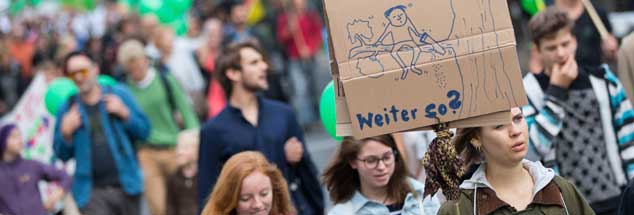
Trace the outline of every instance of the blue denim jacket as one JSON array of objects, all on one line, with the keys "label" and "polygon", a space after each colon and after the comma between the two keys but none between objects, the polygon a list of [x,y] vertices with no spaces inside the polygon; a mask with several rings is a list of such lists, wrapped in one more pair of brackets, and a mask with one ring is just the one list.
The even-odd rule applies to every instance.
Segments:
[{"label": "blue denim jacket", "polygon": [[[371,201],[365,198],[358,190],[351,199],[347,202],[335,205],[334,208],[329,211],[328,215],[349,215],[353,214],[360,215],[366,215],[389,214],[388,208],[383,204]],[[414,197],[412,193],[408,193],[405,199],[403,207],[402,215],[417,215],[421,214],[420,206],[418,198]],[[425,198],[423,202],[424,214],[437,214],[440,207],[440,201],[434,196],[429,198]],[[424,190],[424,185],[421,183],[411,178],[407,178],[410,185],[421,198]]]},{"label": "blue denim jacket", "polygon": [[[130,195],[137,195],[142,193],[143,189],[143,181],[141,171],[130,139],[144,140],[149,136],[150,126],[148,119],[135,102],[130,92],[123,85],[116,85],[111,87],[101,86],[103,95],[112,94],[119,96],[122,102],[129,108],[130,114],[129,119],[125,122],[117,118],[110,117],[105,108],[104,102],[100,100],[99,105],[102,126],[113,154],[119,175],[119,179],[122,187],[125,192]],[[92,189],[92,173],[90,128],[87,114],[78,96],[73,96],[65,104],[61,106],[57,114],[57,121],[55,127],[53,146],[54,151],[57,157],[64,161],[75,158],[76,162],[76,167],[72,184],[72,191],[73,197],[76,201],[79,208],[84,207],[88,202],[90,198]],[[67,142],[63,137],[61,130],[61,122],[64,115],[71,108],[72,104],[78,104],[82,121],[82,125],[75,131],[71,142]]]}]

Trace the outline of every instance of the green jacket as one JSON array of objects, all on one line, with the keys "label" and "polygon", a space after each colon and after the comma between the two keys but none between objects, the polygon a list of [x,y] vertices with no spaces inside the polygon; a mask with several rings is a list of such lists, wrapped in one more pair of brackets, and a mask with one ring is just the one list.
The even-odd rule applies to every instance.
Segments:
[{"label": "green jacket", "polygon": [[[461,194],[458,200],[445,202],[439,211],[438,215],[500,215],[523,214],[529,215],[533,214],[560,215],[591,215],[595,214],[594,212],[572,184],[559,176],[541,177],[542,180],[538,179],[533,172],[540,172],[549,174],[553,171],[531,171],[532,175],[535,179],[536,185],[541,184],[538,192],[536,192],[533,200],[524,211],[517,211],[512,207],[497,197],[494,191],[485,185],[489,184],[485,180],[480,186],[476,186],[476,189],[465,189],[464,182],[461,186]],[[474,213],[474,202],[478,205],[475,207],[478,213]],[[539,164],[536,168],[544,168]],[[474,201],[474,193],[478,196]]]}]

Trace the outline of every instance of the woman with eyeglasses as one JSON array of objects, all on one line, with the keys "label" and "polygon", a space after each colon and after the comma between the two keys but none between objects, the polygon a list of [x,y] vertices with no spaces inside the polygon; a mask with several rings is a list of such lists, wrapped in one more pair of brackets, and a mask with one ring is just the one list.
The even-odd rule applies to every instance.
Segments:
[{"label": "woman with eyeglasses", "polygon": [[577,215],[594,213],[587,203],[570,182],[556,175],[552,169],[544,167],[541,163],[525,160],[529,145],[528,130],[527,123],[520,108],[512,108],[508,124],[458,129],[454,142],[457,151],[464,160],[463,169],[478,169],[468,178],[459,185],[459,196],[457,200],[445,202],[440,210],[439,215],[468,214],[480,215],[497,214],[530,214]]},{"label": "woman with eyeglasses", "polygon": [[391,135],[383,135],[359,140],[349,137],[344,138],[334,160],[324,172],[323,179],[332,200],[336,204],[328,215],[370,214],[408,215],[413,214],[436,214],[440,205],[435,197],[423,200],[424,185],[413,179],[408,177],[405,161],[398,153],[395,141]]}]

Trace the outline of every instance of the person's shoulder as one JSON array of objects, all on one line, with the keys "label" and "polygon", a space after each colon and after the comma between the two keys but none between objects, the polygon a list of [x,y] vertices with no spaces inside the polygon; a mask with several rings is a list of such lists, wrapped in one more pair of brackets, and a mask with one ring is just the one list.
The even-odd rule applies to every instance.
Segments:
[{"label": "person's shoulder", "polygon": [[528,90],[533,90],[536,88],[540,88],[538,89],[544,90],[545,86],[547,86],[549,81],[549,77],[542,72],[535,74],[531,72],[529,72],[525,74],[522,81],[523,81],[524,87]]},{"label": "person's shoulder", "polygon": [[278,111],[287,112],[291,112],[293,111],[290,105],[283,103],[279,101],[262,97],[261,100],[264,106],[271,109],[271,110]]},{"label": "person's shoulder", "polygon": [[441,215],[447,215],[460,214],[459,205],[459,201],[454,200],[450,200],[443,203],[438,211],[438,214]]},{"label": "person's shoulder", "polygon": [[413,178],[409,177],[407,177],[406,180],[411,187],[413,189],[417,191],[422,190],[424,190],[424,185],[420,182]]},{"label": "person's shoulder", "polygon": [[527,72],[523,77],[522,79],[524,82],[528,81],[532,81],[533,79],[537,79],[539,75],[539,74],[537,75],[531,72]]},{"label": "person's shoulder", "polygon": [[157,77],[154,79],[156,80],[160,78],[166,78],[164,79],[170,82],[168,83],[172,84],[169,86],[176,86],[179,84],[178,80],[177,80],[175,75],[168,71],[157,71],[156,74]]},{"label": "person's shoulder", "polygon": [[19,161],[20,166],[21,165],[32,166],[44,166],[44,164],[39,161],[35,160],[25,159],[21,158]]},{"label": "person's shoulder", "polygon": [[206,121],[201,127],[201,132],[203,131],[207,131],[216,130],[226,125],[231,119],[229,115],[230,114],[228,108],[224,108],[220,113],[213,118],[211,119]]},{"label": "person's shoulder", "polygon": [[612,72],[608,65],[602,65],[598,66],[586,66],[580,67],[580,71],[584,70],[583,71],[583,72],[589,74],[587,75],[593,76],[597,78],[603,79],[610,83],[611,85],[615,86],[620,84],[620,81],[617,75]]},{"label": "person's shoulder", "polygon": [[103,88],[106,89],[112,93],[117,95],[121,95],[125,94],[128,95],[131,93],[129,89],[126,84],[120,83],[115,83],[117,84],[109,85],[99,85]]},{"label": "person's shoulder", "polygon": [[334,205],[332,209],[328,212],[328,215],[343,215],[354,214],[354,211],[352,202],[350,200],[348,201]]},{"label": "person's shoulder", "polygon": [[39,170],[44,168],[48,165],[44,163],[37,160],[24,159],[20,159],[19,164],[19,165],[27,168],[24,168],[32,171],[35,170]]},{"label": "person's shoulder", "polygon": [[439,215],[448,214],[446,215],[463,214],[470,214],[473,204],[472,205],[472,200],[473,190],[465,190],[461,189],[459,198],[455,200],[448,200],[442,204],[438,212]]},{"label": "person's shoulder", "polygon": [[574,187],[574,186],[569,180],[562,177],[558,175],[555,175],[553,179],[553,183],[554,181],[560,188],[561,189],[563,187]]},{"label": "person's shoulder", "polygon": [[605,70],[605,68],[601,66],[597,66],[579,65],[579,74],[585,74],[589,75],[603,78],[609,71]]},{"label": "person's shoulder", "polygon": [[572,182],[569,181],[569,180],[562,177],[558,175],[554,175],[556,176],[553,179],[553,181],[559,188],[563,196],[566,197],[570,195],[575,195],[576,193],[576,189]]}]

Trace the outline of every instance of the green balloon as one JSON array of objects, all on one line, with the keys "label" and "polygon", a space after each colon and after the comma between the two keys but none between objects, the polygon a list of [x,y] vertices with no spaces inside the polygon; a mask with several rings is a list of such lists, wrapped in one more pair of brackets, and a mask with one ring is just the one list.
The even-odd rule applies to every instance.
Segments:
[{"label": "green balloon", "polygon": [[167,0],[168,9],[169,7],[175,14],[182,15],[190,9],[192,5],[192,0]]},{"label": "green balloon", "polygon": [[95,1],[93,0],[85,0],[82,2],[82,6],[84,10],[86,10],[91,11],[95,9],[97,5]]},{"label": "green balloon", "polygon": [[117,3],[125,6],[128,8],[134,8],[138,6],[139,4],[139,0],[117,0]]},{"label": "green balloon", "polygon": [[152,13],[156,14],[157,11],[163,7],[163,2],[160,0],[140,0],[139,5],[139,13],[142,15],[149,14],[147,13]]},{"label": "green balloon", "polygon": [[177,14],[166,5],[164,4],[163,6],[153,13],[158,17],[160,22],[163,23],[169,23],[174,21],[178,19],[179,18],[178,14]]},{"label": "green balloon", "polygon": [[188,29],[187,25],[187,21],[185,17],[183,16],[180,17],[168,23],[167,25],[171,27],[177,35],[181,36],[186,34]]},{"label": "green balloon", "polygon": [[97,80],[99,84],[107,86],[113,86],[117,84],[117,81],[115,80],[111,77],[107,75],[99,75]]},{"label": "green balloon", "polygon": [[338,142],[341,142],[343,138],[339,136],[336,136],[336,112],[335,101],[334,84],[332,80],[324,89],[321,96],[319,107],[319,111],[321,120],[324,127],[329,135]]},{"label": "green balloon", "polygon": [[47,109],[51,115],[55,115],[60,107],[71,95],[75,94],[79,91],[76,86],[70,79],[64,78],[57,78],[49,84],[44,97],[45,103]]},{"label": "green balloon", "polygon": [[81,10],[88,11],[92,10],[96,8],[96,4],[94,0],[61,0],[61,4],[67,7],[72,8],[77,10]]},{"label": "green balloon", "polygon": [[526,12],[532,16],[534,15],[545,7],[545,4],[543,0],[521,0],[520,2],[521,6]]},{"label": "green balloon", "polygon": [[11,15],[15,16],[16,15],[24,9],[27,3],[26,0],[17,0],[15,1],[11,1],[11,3],[9,7],[9,11]]},{"label": "green balloon", "polygon": [[39,6],[41,4],[41,0],[29,0],[28,3],[29,6]]}]

